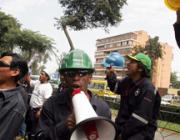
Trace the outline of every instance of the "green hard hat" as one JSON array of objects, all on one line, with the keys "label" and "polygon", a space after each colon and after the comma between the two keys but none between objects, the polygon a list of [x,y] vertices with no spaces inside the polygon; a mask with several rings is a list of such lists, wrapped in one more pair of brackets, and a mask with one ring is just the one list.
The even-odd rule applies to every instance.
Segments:
[{"label": "green hard hat", "polygon": [[134,56],[130,55],[126,56],[130,59],[132,59],[139,62],[143,64],[146,70],[147,69],[149,71],[151,71],[151,67],[152,63],[150,57],[149,56],[142,53],[138,53],[138,54]]},{"label": "green hard hat", "polygon": [[72,50],[64,57],[60,66],[60,71],[68,69],[85,69],[94,70],[93,65],[92,67],[92,63],[88,55],[83,51],[78,49],[73,49],[75,50]]}]

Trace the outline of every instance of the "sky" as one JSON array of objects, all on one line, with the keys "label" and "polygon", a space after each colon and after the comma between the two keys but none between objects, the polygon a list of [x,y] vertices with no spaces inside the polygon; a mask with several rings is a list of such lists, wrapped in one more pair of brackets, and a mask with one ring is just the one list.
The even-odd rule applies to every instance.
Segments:
[{"label": "sky", "polygon": [[[75,47],[83,50],[88,53],[94,64],[94,56],[96,49],[96,40],[102,38],[121,34],[134,31],[143,30],[147,32],[151,37],[159,36],[161,42],[167,42],[173,48],[173,52],[172,71],[177,73],[180,77],[180,63],[177,61],[180,60],[180,50],[177,45],[175,39],[174,34],[173,25],[176,20],[176,13],[166,7],[163,0],[127,0],[127,5],[125,5],[121,11],[122,15],[122,22],[116,26],[108,28],[110,33],[105,32],[102,28],[90,29],[78,31],[74,31],[69,28],[69,33],[71,37]],[[18,21],[22,24],[22,28],[31,29],[29,30],[37,31],[53,39],[54,39],[55,45],[58,49],[60,53],[63,52],[68,52],[70,48],[67,40],[63,31],[57,29],[54,25],[56,22],[54,18],[58,18],[63,16],[63,10],[57,0],[0,0],[0,9],[7,14],[9,14],[18,19]],[[55,71],[55,63],[48,63],[48,67]]]}]

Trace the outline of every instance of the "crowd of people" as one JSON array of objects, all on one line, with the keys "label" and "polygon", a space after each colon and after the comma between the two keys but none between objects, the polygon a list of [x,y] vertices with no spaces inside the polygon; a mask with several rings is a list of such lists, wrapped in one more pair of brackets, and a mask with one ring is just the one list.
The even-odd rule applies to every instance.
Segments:
[{"label": "crowd of people", "polygon": [[[72,102],[72,93],[74,89],[79,89],[84,92],[90,103],[97,114],[98,115],[111,120],[111,111],[107,103],[93,94],[88,88],[88,85],[91,81],[94,70],[92,63],[88,55],[84,52],[82,50],[74,49],[64,56],[63,60],[60,67],[59,72],[61,76],[61,83],[56,93],[52,96],[53,88],[49,82],[50,76],[46,70],[42,70],[40,73],[40,77],[38,81],[31,80],[28,70],[27,62],[22,59],[18,54],[9,52],[2,53],[0,57],[0,140],[15,140],[18,135],[26,135],[29,140],[70,140],[72,130],[75,128],[76,124],[75,111],[74,113]],[[111,66],[107,67],[106,78],[111,91],[121,95],[121,99],[118,114],[115,119],[116,135],[115,140],[153,140],[157,126],[157,119],[159,111],[161,98],[157,90],[151,82],[151,58],[143,53],[139,53],[133,56],[128,54],[127,58],[127,76],[122,79],[117,79],[116,73]],[[180,9],[177,12],[177,20],[174,26],[176,40],[179,47],[180,47]]]},{"label": "crowd of people", "polygon": [[[74,89],[79,89],[84,92],[98,116],[100,116],[111,119],[111,112],[107,103],[93,94],[88,88],[88,85],[91,81],[94,68],[88,55],[81,50],[76,49],[71,51],[64,57],[59,70],[61,77],[60,76],[62,82],[59,86],[57,93],[52,96],[53,89],[49,82],[50,78],[49,74],[44,70],[40,71],[40,76],[38,81],[31,80],[28,71],[27,63],[15,53],[3,53],[0,58],[0,113],[1,111],[0,117],[1,121],[0,128],[4,131],[0,131],[0,140],[12,140],[19,134],[28,136],[28,140],[53,140],[57,139],[68,140],[70,139],[72,130],[76,127],[76,122],[75,115],[72,104],[72,93]],[[121,94],[121,103],[118,114],[116,118],[115,125],[117,128],[117,134],[116,139],[119,140],[143,139],[150,140],[154,138],[154,134],[157,128],[156,122],[160,104],[158,96],[159,94],[151,83],[149,79],[151,67],[151,59],[147,56],[141,53],[134,56],[128,56],[129,60],[127,77],[121,81],[117,80],[115,72],[110,68],[108,67],[106,79],[111,90],[118,94]]]}]

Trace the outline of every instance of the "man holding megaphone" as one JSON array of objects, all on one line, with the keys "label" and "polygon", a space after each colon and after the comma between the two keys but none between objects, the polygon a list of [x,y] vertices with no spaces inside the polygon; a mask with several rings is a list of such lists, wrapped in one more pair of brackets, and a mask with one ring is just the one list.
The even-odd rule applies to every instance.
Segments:
[{"label": "man holding megaphone", "polygon": [[[101,122],[105,124],[102,119],[98,120],[94,120],[92,123],[88,121],[101,116],[108,119],[107,120],[111,118],[111,113],[109,108],[107,104],[103,101],[94,96],[87,88],[91,80],[94,69],[92,66],[92,62],[87,54],[81,50],[76,49],[69,52],[63,59],[62,63],[60,67],[60,74],[64,76],[64,82],[66,82],[66,89],[62,90],[61,93],[58,93],[54,96],[47,100],[43,107],[40,118],[39,123],[39,128],[36,137],[37,140],[95,140],[102,140],[101,138],[95,139],[95,137],[100,137],[101,134],[98,134],[98,132],[94,132],[98,129],[97,125]],[[95,117],[89,118],[82,121],[81,117],[88,114],[95,114]],[[91,137],[90,135],[89,138],[83,137],[82,136],[87,134],[91,133]],[[82,127],[83,130],[81,131],[81,126],[87,121],[88,123]],[[87,111],[84,113],[81,112],[85,110],[87,105]],[[101,125],[104,127],[110,125],[106,123],[108,125]],[[80,119],[76,117],[80,115]],[[103,140],[110,140],[105,138]],[[77,130],[76,129],[77,126],[79,126]],[[95,110],[96,113],[92,112]],[[114,135],[111,139],[113,140]],[[84,130],[87,132],[82,132]],[[103,130],[104,128],[100,128]],[[77,123],[78,120],[78,125]]]}]

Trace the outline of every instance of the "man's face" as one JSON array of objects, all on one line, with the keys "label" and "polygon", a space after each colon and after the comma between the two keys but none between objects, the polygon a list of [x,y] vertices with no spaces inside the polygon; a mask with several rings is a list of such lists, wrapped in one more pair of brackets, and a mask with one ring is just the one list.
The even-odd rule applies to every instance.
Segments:
[{"label": "man's face", "polygon": [[12,78],[10,77],[14,76],[11,74],[13,74],[13,70],[10,69],[10,66],[12,61],[12,57],[10,56],[5,56],[1,58],[0,59],[0,83],[1,83],[10,79]]},{"label": "man's face", "polygon": [[140,69],[138,65],[138,62],[132,59],[129,59],[127,63],[127,69],[128,69],[127,73],[131,78],[131,76],[135,76],[135,75],[140,73]]},{"label": "man's face", "polygon": [[63,77],[64,75],[64,80],[66,84],[68,87],[79,88],[83,91],[87,91],[88,84],[89,84],[92,78],[92,74],[87,70],[68,70],[64,72]]},{"label": "man's face", "polygon": [[48,77],[46,76],[45,72],[42,71],[40,74],[40,75],[39,79],[41,83],[43,83],[47,81],[48,81]]}]

